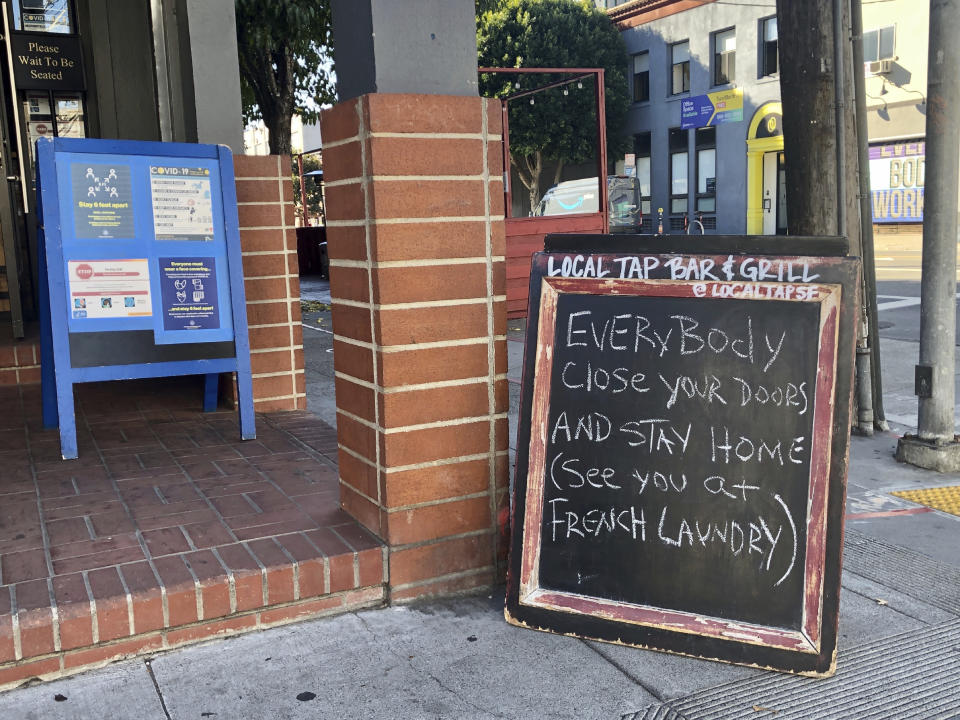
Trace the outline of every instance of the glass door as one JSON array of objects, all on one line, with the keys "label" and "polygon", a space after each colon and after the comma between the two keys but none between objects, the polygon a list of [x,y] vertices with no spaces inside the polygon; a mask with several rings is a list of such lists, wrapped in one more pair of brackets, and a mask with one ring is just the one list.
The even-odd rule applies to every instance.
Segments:
[{"label": "glass door", "polygon": [[83,94],[74,92],[70,93],[29,90],[21,92],[26,135],[32,164],[36,140],[42,137],[67,137],[82,138],[86,137],[86,117]]},{"label": "glass door", "polygon": [[[1,0],[5,52],[0,53],[0,71],[3,96],[0,100],[0,121],[3,137],[1,162],[7,183],[7,192],[0,191],[0,228],[4,241],[4,262],[15,335],[22,332],[23,316],[30,319],[36,316],[38,268],[35,202],[34,157],[36,140],[45,137],[85,137],[87,133],[85,78],[80,40],[77,34],[73,0]],[[13,308],[16,299],[20,309]]]},{"label": "glass door", "polygon": [[778,182],[777,205],[777,234],[784,235],[788,233],[787,219],[785,163],[784,152],[778,153]]}]

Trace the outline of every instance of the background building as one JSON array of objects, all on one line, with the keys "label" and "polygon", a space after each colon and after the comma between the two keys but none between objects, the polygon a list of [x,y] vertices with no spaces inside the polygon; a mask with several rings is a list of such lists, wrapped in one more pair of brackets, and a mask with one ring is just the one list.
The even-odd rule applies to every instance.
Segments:
[{"label": "background building", "polygon": [[243,153],[240,89],[233,0],[15,0],[3,4],[5,52],[0,53],[0,160],[8,180],[8,191],[0,194],[0,333],[22,337],[25,322],[36,317],[37,249],[35,227],[33,145],[40,136],[83,137],[221,143]]},{"label": "background building", "polygon": [[724,233],[775,234],[786,230],[782,130],[777,61],[777,31],[774,5],[673,2],[653,2],[633,1],[607,11],[621,30],[631,58],[630,78],[633,103],[629,111],[628,130],[633,135],[637,171],[650,217],[663,207],[665,229],[682,230],[686,221],[698,216],[706,229]]},{"label": "background building", "polygon": [[[291,148],[292,154],[309,153],[320,149],[322,144],[321,137],[321,130],[319,122],[305,123],[300,115],[294,115],[291,119]],[[262,120],[255,122],[251,123],[244,129],[243,138],[245,154],[254,155],[270,155],[269,142],[269,132]]]},{"label": "background building", "polygon": [[[637,168],[646,197],[645,212],[663,207],[667,228],[682,229],[685,217],[702,213],[705,226],[719,232],[769,234],[786,232],[784,165],[778,73],[778,31],[773,0],[744,4],[696,0],[596,0],[621,30],[631,57],[631,90],[633,98],[627,130],[634,136]],[[927,66],[929,6],[907,0],[863,3],[864,49],[873,217],[878,231],[918,233],[923,216]],[[742,114],[729,113],[718,122],[711,114],[710,100],[731,91],[742,93]],[[684,107],[698,112],[698,118],[684,118]],[[711,124],[693,128],[705,119]]]},{"label": "background building", "polygon": [[868,129],[871,144],[870,157],[873,218],[878,229],[887,232],[919,233],[923,215],[929,4],[903,0],[890,0],[888,3],[863,3],[864,43]]}]

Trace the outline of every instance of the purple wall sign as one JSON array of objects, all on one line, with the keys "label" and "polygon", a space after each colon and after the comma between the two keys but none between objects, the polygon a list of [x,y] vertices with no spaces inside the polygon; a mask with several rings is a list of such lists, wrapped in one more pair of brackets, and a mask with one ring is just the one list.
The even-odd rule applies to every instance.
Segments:
[{"label": "purple wall sign", "polygon": [[874,223],[918,223],[923,221],[925,173],[925,142],[921,140],[874,145],[869,148],[872,214]]}]

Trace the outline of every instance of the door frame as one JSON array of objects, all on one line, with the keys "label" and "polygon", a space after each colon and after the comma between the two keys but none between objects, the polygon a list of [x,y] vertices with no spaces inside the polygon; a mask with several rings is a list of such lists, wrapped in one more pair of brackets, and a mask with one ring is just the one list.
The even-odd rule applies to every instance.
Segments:
[{"label": "door frame", "polygon": [[768,102],[759,107],[754,114],[747,133],[747,176],[746,231],[748,235],[763,235],[763,159],[766,152],[782,152],[784,148],[782,129],[782,106],[780,102]]},{"label": "door frame", "polygon": [[[29,234],[25,232],[27,223],[18,221],[13,209],[18,207],[14,193],[22,194],[24,203],[23,213],[29,213],[28,198],[23,185],[23,179],[27,171],[23,153],[24,144],[12,66],[12,53],[10,45],[10,4],[5,1],[0,4],[4,40],[3,57],[0,64],[7,76],[12,100],[8,95],[8,89],[0,78],[0,174],[0,180],[6,190],[0,191],[0,233],[3,237],[4,257],[13,334],[15,339],[22,339],[25,335],[21,280],[23,273],[20,260],[25,256],[29,265],[34,250]],[[16,166],[12,160],[14,147],[18,161]],[[25,252],[21,256],[19,239]],[[28,266],[27,275],[31,272]]]}]

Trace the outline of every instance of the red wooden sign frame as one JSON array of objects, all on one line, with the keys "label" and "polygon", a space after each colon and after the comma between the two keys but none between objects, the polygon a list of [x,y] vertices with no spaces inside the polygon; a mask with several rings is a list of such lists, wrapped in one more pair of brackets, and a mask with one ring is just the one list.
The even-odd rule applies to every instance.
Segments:
[{"label": "red wooden sign frame", "polygon": [[[850,256],[843,238],[796,237],[794,245],[809,250],[805,255],[771,252],[768,239],[750,236],[717,236],[698,238],[697,253],[681,251],[690,238],[669,236],[553,235],[547,238],[547,251],[532,257],[527,333],[519,415],[516,470],[512,495],[512,531],[505,614],[508,622],[528,628],[812,676],[831,676],[836,668],[844,510],[849,453],[860,263]],[[808,307],[804,344],[812,414],[809,427],[809,464],[795,480],[803,481],[789,507],[803,498],[806,512],[781,523],[787,543],[791,529],[797,542],[791,570],[770,583],[793,582],[792,620],[779,615],[688,601],[679,585],[676,601],[652,588],[646,603],[623,594],[643,579],[610,576],[585,584],[545,579],[575,566],[576,550],[557,556],[544,533],[551,478],[547,452],[552,392],[560,392],[560,362],[567,346],[557,334],[560,308],[579,306],[576,295],[675,299],[681,303],[696,298],[709,305],[713,299],[761,303],[772,301],[798,303]],[[604,572],[618,572],[629,560],[604,560]],[[696,577],[683,579],[695,593]],[[770,496],[772,512],[783,505]],[[763,593],[750,595],[763,603]]]}]

